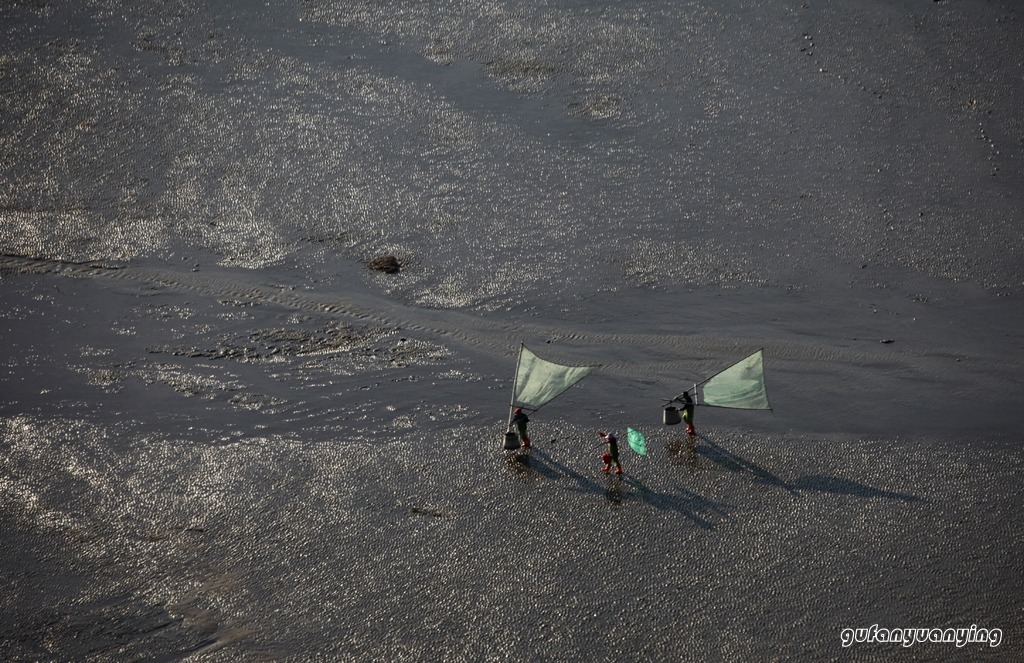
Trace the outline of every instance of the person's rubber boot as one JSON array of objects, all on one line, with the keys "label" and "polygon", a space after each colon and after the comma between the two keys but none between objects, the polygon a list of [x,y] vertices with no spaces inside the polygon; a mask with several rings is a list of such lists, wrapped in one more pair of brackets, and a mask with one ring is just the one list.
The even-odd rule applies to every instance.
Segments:
[{"label": "person's rubber boot", "polygon": [[689,435],[694,435],[696,434],[696,430],[693,426],[688,424],[686,429],[686,433]]},{"label": "person's rubber boot", "polygon": [[622,473],[622,467],[620,466],[616,468],[615,472],[617,475],[621,475]]},{"label": "person's rubber boot", "polygon": [[602,473],[608,474],[610,470],[610,465],[605,465],[602,470],[604,472]]},{"label": "person's rubber boot", "polygon": [[530,448],[531,446],[531,441],[528,437],[524,437],[523,439],[522,437],[522,446],[525,448]]}]

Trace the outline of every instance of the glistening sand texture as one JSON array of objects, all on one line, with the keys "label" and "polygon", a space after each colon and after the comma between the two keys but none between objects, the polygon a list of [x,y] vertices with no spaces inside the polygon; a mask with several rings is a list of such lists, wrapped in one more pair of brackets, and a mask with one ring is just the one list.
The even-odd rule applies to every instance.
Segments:
[{"label": "glistening sand texture", "polygon": [[[10,2],[0,10],[0,275],[0,657],[7,660],[225,660],[1014,660],[1020,657],[1022,326],[1022,28],[1013,2],[553,2],[215,2]],[[660,400],[763,345],[773,414],[699,409],[696,446],[660,423]],[[530,460],[508,461],[499,449],[519,341],[546,357],[605,366],[534,417]],[[839,645],[842,628],[874,625],[1003,628],[1002,645]],[[624,448],[622,481],[600,475],[594,429],[644,431],[652,453],[644,460]],[[400,274],[369,272],[365,263],[390,252],[405,264]]]}]

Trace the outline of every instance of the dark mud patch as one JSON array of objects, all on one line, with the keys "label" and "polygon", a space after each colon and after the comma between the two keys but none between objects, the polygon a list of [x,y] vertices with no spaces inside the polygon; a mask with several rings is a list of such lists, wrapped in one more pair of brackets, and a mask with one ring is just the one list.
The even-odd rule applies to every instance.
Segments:
[{"label": "dark mud patch", "polygon": [[5,661],[50,660],[140,660],[163,661],[181,660],[189,653],[216,641],[216,629],[196,628],[180,615],[174,614],[158,602],[140,597],[136,587],[125,586],[122,578],[114,582],[75,546],[55,541],[46,528],[4,518],[0,522],[6,535],[4,560],[0,560],[0,568],[5,578],[18,580],[0,603],[0,654]]},{"label": "dark mud patch", "polygon": [[328,357],[343,355],[366,358],[373,358],[382,363],[402,367],[414,362],[432,361],[445,357],[447,352],[436,345],[404,337],[396,337],[400,330],[385,328],[360,329],[344,323],[332,323],[312,330],[296,327],[261,330],[244,336],[225,336],[212,348],[164,345],[156,345],[146,348],[150,354],[167,354],[183,357],[215,360],[226,359],[244,362],[259,362],[289,358]]},{"label": "dark mud patch", "polygon": [[555,64],[536,58],[512,58],[495,59],[486,64],[486,70],[491,76],[501,79],[541,78],[553,76],[559,70]]}]

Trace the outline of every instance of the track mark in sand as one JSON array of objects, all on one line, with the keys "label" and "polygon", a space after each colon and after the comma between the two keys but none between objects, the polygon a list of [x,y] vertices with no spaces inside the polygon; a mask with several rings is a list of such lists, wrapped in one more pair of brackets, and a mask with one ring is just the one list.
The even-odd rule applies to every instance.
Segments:
[{"label": "track mark in sand", "polygon": [[[52,273],[74,278],[102,278],[137,282],[213,297],[221,297],[270,303],[286,308],[339,316],[446,338],[504,356],[510,356],[524,338],[544,338],[554,342],[583,347],[588,346],[636,349],[678,359],[660,359],[656,361],[602,362],[602,370],[633,377],[646,378],[661,374],[684,373],[693,369],[694,356],[727,358],[765,345],[762,340],[694,335],[635,333],[625,334],[575,330],[557,324],[500,322],[458,311],[415,308],[370,294],[349,291],[324,293],[295,290],[290,287],[253,283],[240,273],[229,276],[206,273],[183,272],[148,267],[112,266],[97,262],[79,263],[1,255],[0,268],[26,273]],[[839,362],[859,364],[881,361],[900,364],[907,359],[897,360],[889,352],[883,360],[879,355],[850,349],[775,340],[768,349],[772,359],[815,363]],[[545,346],[541,354],[550,360],[573,364],[586,364],[585,359]]]}]

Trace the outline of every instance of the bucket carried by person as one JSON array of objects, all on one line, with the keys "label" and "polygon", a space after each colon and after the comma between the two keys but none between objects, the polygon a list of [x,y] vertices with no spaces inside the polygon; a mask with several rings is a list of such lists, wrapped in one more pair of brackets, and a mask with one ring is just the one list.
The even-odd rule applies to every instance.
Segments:
[{"label": "bucket carried by person", "polygon": [[663,411],[663,421],[665,425],[675,425],[681,423],[682,420],[679,408],[672,406],[666,406]]}]

